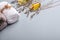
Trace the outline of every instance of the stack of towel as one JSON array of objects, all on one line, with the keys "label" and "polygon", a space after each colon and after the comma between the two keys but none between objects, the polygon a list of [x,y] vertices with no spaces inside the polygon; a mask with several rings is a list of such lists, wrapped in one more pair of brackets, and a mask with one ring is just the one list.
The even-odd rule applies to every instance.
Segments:
[{"label": "stack of towel", "polygon": [[1,30],[9,24],[12,24],[18,21],[19,17],[19,13],[15,10],[16,9],[12,7],[11,4],[10,4],[7,2],[0,2],[0,30]]}]

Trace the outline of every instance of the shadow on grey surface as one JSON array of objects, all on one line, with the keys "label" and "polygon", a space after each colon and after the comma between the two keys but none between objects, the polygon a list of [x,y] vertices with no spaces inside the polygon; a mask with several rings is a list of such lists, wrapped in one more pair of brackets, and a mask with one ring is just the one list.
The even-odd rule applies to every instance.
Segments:
[{"label": "shadow on grey surface", "polygon": [[6,28],[19,22],[17,20],[17,22],[10,24],[9,24],[1,30],[0,31],[0,32],[4,30]]}]

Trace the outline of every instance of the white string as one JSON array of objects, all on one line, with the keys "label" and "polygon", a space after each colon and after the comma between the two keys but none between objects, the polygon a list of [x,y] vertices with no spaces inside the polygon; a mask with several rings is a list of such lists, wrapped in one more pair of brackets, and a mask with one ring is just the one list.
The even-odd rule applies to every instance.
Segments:
[{"label": "white string", "polygon": [[53,0],[51,1],[46,5],[41,6],[41,10],[44,10],[50,8],[57,6],[59,6],[60,4],[60,0],[53,2]]}]

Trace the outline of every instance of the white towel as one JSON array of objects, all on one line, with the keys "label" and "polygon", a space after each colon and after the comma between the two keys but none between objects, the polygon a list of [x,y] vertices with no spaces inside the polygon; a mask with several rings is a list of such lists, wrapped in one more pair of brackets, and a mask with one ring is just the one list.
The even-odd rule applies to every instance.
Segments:
[{"label": "white towel", "polygon": [[[19,16],[19,15],[17,11],[16,12],[15,8],[11,7],[12,8],[5,9],[3,10],[3,14],[6,16],[8,24],[11,24],[16,22],[17,20],[18,22]],[[5,5],[9,4],[7,5],[10,6],[12,5],[7,2],[1,2],[0,5],[0,9],[3,9]]]},{"label": "white towel", "polygon": [[1,12],[0,15],[0,30],[1,30],[5,27],[7,26],[6,18]]}]

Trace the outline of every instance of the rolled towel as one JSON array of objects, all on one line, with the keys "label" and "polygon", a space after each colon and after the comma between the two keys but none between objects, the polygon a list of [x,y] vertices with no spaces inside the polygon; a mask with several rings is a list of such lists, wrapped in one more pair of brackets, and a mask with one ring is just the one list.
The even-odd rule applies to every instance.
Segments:
[{"label": "rolled towel", "polygon": [[1,30],[5,27],[7,26],[6,18],[1,12],[0,15],[0,30]]},{"label": "rolled towel", "polygon": [[17,22],[19,18],[19,14],[16,10],[16,9],[11,6],[12,5],[7,2],[2,2],[0,3],[0,7],[1,13],[2,13],[6,16],[8,24],[11,24],[16,22],[16,20]]}]

